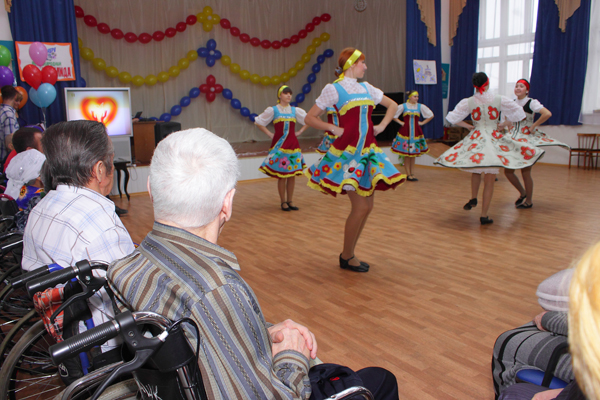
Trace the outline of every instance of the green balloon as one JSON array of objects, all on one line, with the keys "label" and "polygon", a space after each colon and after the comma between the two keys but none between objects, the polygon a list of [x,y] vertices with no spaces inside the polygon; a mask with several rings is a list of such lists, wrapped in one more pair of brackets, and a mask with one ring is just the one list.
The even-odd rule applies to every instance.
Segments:
[{"label": "green balloon", "polygon": [[12,58],[11,54],[9,50],[9,49],[2,45],[0,45],[0,66],[9,66]]}]

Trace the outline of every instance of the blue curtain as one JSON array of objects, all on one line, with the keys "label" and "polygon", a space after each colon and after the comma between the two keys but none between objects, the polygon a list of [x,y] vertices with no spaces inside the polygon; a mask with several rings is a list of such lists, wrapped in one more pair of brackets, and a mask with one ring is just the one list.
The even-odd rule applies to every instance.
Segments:
[{"label": "blue curtain", "polygon": [[469,97],[473,95],[472,75],[476,72],[477,64],[478,31],[479,23],[479,0],[467,0],[466,4],[459,18],[457,33],[453,41],[453,45],[451,48],[451,56],[449,98],[448,111],[453,110],[457,103],[464,98]]},{"label": "blue curtain", "polygon": [[554,115],[546,122],[551,125],[579,125],[578,121],[580,113],[585,80],[587,62],[590,16],[590,0],[581,0],[581,5],[567,21],[565,33],[558,28],[559,20],[558,9],[554,0],[539,0],[538,12],[531,80],[531,97],[539,100]]},{"label": "blue curtain", "polygon": [[[443,136],[443,124],[444,118],[443,114],[442,91],[441,76],[442,78],[441,59],[441,44],[440,33],[441,27],[440,23],[441,19],[441,4],[440,0],[435,0],[435,12],[436,34],[437,47],[430,44],[427,37],[427,27],[421,20],[420,10],[415,0],[407,0],[406,19],[406,70],[405,91],[416,90],[419,92],[419,102],[425,104],[431,109],[435,116],[433,120],[422,128],[425,138],[436,139]],[[413,65],[414,59],[421,60],[436,60],[437,85],[419,85],[415,84]]]},{"label": "blue curtain", "polygon": [[[56,99],[47,109],[46,117],[48,126],[66,119],[64,107],[64,87],[84,86],[80,73],[78,40],[75,14],[73,0],[28,0],[24,1],[13,1],[9,19],[13,40],[18,41],[27,41],[71,43],[76,79],[75,81],[60,81],[55,84],[57,95]],[[29,101],[20,112],[20,116],[29,124],[39,123],[42,119],[41,109]],[[17,77],[18,84],[29,91],[30,86]]]}]

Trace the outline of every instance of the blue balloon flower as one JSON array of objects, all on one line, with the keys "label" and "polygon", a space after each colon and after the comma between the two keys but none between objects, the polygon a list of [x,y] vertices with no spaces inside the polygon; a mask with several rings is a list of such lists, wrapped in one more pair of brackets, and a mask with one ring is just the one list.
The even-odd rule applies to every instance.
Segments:
[{"label": "blue balloon flower", "polygon": [[213,39],[209,39],[207,42],[207,48],[210,50],[215,50],[217,45],[216,41]]},{"label": "blue balloon flower", "polygon": [[215,65],[216,61],[216,60],[213,56],[209,56],[207,57],[206,58],[206,62],[207,66],[212,67]]},{"label": "blue balloon flower", "polygon": [[215,50],[213,52],[213,57],[217,60],[221,59],[222,55],[221,51]]},{"label": "blue balloon flower", "polygon": [[231,106],[235,109],[239,109],[241,108],[241,104],[240,100],[234,98],[234,99],[231,100]]},{"label": "blue balloon flower", "polygon": [[312,84],[316,82],[316,75],[313,73],[312,73],[308,75],[307,80],[310,84]]},{"label": "blue balloon flower", "polygon": [[177,116],[181,114],[182,110],[181,106],[177,105],[174,105],[171,109],[171,115],[173,116]]},{"label": "blue balloon flower", "polygon": [[233,97],[232,91],[230,89],[224,88],[222,92],[223,97],[228,100],[231,100]]},{"label": "blue balloon flower", "polygon": [[169,122],[171,119],[171,115],[168,113],[164,113],[160,116],[159,120],[166,122]]},{"label": "blue balloon flower", "polygon": [[191,101],[190,97],[185,96],[181,98],[180,103],[181,107],[186,107],[190,105]]},{"label": "blue balloon flower", "polygon": [[197,50],[198,56],[204,58],[208,56],[209,54],[209,50],[206,48],[202,47]]},{"label": "blue balloon flower", "polygon": [[190,89],[189,93],[189,97],[193,98],[197,98],[200,94],[201,93],[198,87],[193,87],[195,88]]},{"label": "blue balloon flower", "polygon": [[250,110],[248,108],[244,107],[243,106],[240,110],[240,114],[244,117],[246,117],[250,116]]},{"label": "blue balloon flower", "polygon": [[216,60],[218,60],[222,57],[222,53],[217,49],[217,42],[213,39],[209,39],[206,44],[206,47],[202,47],[197,50],[199,57],[205,58],[207,66],[211,67],[215,65]]}]

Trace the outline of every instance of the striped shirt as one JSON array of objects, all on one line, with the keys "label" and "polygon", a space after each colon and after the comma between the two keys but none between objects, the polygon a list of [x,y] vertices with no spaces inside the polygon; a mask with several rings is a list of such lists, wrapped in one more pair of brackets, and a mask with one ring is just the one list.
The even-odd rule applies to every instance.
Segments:
[{"label": "striped shirt", "polygon": [[308,359],[299,352],[288,350],[273,356],[268,327],[254,293],[237,272],[239,265],[234,254],[184,230],[155,222],[154,227],[133,254],[112,264],[107,275],[110,286],[121,309],[152,311],[174,320],[189,316],[196,321],[200,330],[200,350],[199,363],[208,399],[309,399],[311,391],[308,372]]},{"label": "striped shirt", "polygon": [[7,104],[0,104],[0,161],[5,159],[7,157],[8,153],[5,142],[6,136],[14,132],[19,129],[19,124],[17,120],[16,113],[15,109]]}]

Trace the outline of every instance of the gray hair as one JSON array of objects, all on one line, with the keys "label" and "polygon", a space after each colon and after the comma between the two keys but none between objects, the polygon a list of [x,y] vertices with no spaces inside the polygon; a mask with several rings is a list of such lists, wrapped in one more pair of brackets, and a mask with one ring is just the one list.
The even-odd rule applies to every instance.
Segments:
[{"label": "gray hair", "polygon": [[171,222],[182,228],[197,228],[207,225],[215,219],[221,210],[226,194],[235,187],[239,173],[239,164],[234,151],[228,142],[202,127],[172,133],[158,144],[151,161],[149,182],[152,195],[155,220]]},{"label": "gray hair", "polygon": [[52,180],[49,186],[56,187],[59,183],[77,187],[85,187],[91,180],[93,176],[93,167],[98,161],[102,161],[108,173],[112,171],[113,166],[112,159],[114,152],[112,143],[106,132],[105,126],[101,123],[94,121],[79,120],[67,122],[60,122],[49,127],[45,132],[42,138],[42,146],[47,159],[44,171]]}]

